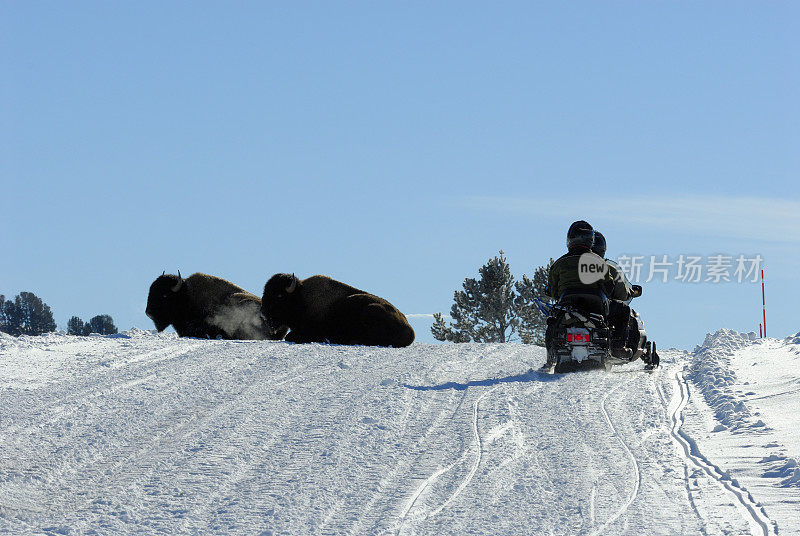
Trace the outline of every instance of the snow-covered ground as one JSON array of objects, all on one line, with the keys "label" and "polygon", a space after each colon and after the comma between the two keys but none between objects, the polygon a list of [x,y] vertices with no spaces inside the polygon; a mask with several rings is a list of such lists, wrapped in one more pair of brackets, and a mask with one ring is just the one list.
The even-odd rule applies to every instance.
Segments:
[{"label": "snow-covered ground", "polygon": [[663,351],[663,368],[649,375],[639,363],[613,369],[551,376],[525,372],[545,361],[542,349],[514,344],[416,345],[403,349],[302,345],[265,341],[206,341],[134,330],[120,336],[79,338],[61,334],[15,339],[0,334],[0,534],[298,534],[629,534],[800,534],[800,493],[797,462],[800,458],[800,338],[759,341],[726,330],[713,335],[693,353]]},{"label": "snow-covered ground", "polygon": [[702,452],[761,504],[773,519],[787,521],[779,524],[780,533],[800,534],[800,384],[800,334],[783,340],[768,339],[760,340],[753,333],[745,335],[726,330],[708,336],[703,344],[694,351],[693,360],[686,373],[697,393],[686,419],[686,431],[694,437]]}]

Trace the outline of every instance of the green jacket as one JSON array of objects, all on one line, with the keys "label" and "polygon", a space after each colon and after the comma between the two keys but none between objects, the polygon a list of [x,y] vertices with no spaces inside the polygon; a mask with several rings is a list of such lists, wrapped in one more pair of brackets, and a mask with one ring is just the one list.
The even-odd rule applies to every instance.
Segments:
[{"label": "green jacket", "polygon": [[625,275],[623,270],[613,261],[606,259],[606,263],[612,280],[612,285],[607,293],[608,298],[614,300],[627,301],[631,299],[632,292],[632,288]]},{"label": "green jacket", "polygon": [[602,279],[588,285],[581,281],[579,273],[579,261],[582,254],[586,251],[568,252],[553,263],[550,269],[548,278],[549,296],[557,300],[559,299],[564,291],[574,289],[584,289],[590,291],[601,290],[610,296],[609,292],[614,286],[614,281],[609,269]]}]

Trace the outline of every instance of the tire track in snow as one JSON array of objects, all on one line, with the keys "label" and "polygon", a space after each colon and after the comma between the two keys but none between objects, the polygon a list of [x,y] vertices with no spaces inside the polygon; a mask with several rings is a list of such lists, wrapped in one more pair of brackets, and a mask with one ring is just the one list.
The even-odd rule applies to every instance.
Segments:
[{"label": "tire track in snow", "polygon": [[[751,533],[766,536],[777,533],[777,526],[766,513],[763,507],[759,506],[750,494],[701,453],[698,448],[696,441],[681,428],[684,423],[683,412],[689,400],[689,387],[687,381],[683,376],[682,371],[674,371],[673,379],[675,383],[675,390],[669,413],[672,426],[670,432],[675,441],[682,447],[684,460],[690,462],[735,496],[738,501],[749,514],[747,521],[751,528]],[[658,387],[663,400],[665,398]]]},{"label": "tire track in snow", "polygon": [[[443,468],[437,469],[420,484],[410,498],[401,512],[399,518],[398,532],[402,527],[404,522],[410,511],[423,491],[443,474],[453,468],[460,460]],[[444,419],[444,415],[448,412],[448,408],[445,404],[441,409],[438,415],[415,446],[415,450],[419,449],[431,436],[434,430],[438,428]],[[466,389],[459,399],[456,409],[460,407],[466,394]],[[456,412],[452,412],[449,417],[451,421],[454,417]]]},{"label": "tire track in snow", "polygon": [[[470,471],[454,493],[442,504],[432,511],[422,516],[424,518],[430,518],[436,516],[464,491],[474,476],[481,462],[483,454],[483,446],[478,427],[478,412],[480,402],[499,388],[503,384],[499,383],[477,398],[473,404],[472,418],[473,444],[477,445],[477,455],[474,463]],[[441,467],[428,476],[417,488],[408,500],[400,514],[396,534],[400,533],[410,512],[423,492],[443,475],[464,461],[466,454],[454,462],[444,467]],[[465,389],[460,401],[451,418],[454,418],[458,410],[461,406],[469,390]]]},{"label": "tire track in snow", "polygon": [[[370,520],[373,524],[370,530],[374,531],[378,530],[374,524],[377,518],[390,515],[385,506],[382,514],[371,511],[378,499],[392,493],[392,482],[403,482],[409,479],[420,480],[419,476],[405,476],[404,474],[421,465],[421,469],[425,469],[424,457],[427,451],[426,445],[436,437],[435,433],[447,421],[453,421],[466,398],[469,390],[465,389],[459,394],[454,393],[438,407],[438,412],[422,434],[418,436],[411,448],[406,449],[381,481],[378,492],[374,493],[359,518],[349,530],[349,534],[363,534],[365,521]],[[394,527],[390,531],[396,534],[401,531],[411,510],[422,492],[440,476],[454,467],[460,460],[443,468],[439,468],[427,476],[406,501]],[[425,377],[430,381],[441,375],[441,369],[451,361],[447,360],[442,363],[437,363],[425,372]],[[426,420],[429,413],[432,417],[436,410],[430,403],[423,403],[420,399],[420,415],[413,420]],[[412,405],[416,405],[411,394],[406,398],[407,410],[404,417],[404,421],[408,420]],[[457,397],[458,401],[453,405],[451,400]]]},{"label": "tire track in snow", "polygon": [[[180,423],[166,422],[156,430],[150,430],[137,441],[132,441],[130,447],[121,449],[98,461],[84,467],[82,481],[99,479],[98,475],[105,475],[105,489],[112,489],[116,487],[133,487],[155,478],[158,483],[157,471],[179,460],[185,462],[184,457],[189,455],[182,444],[187,444],[191,438],[210,433],[209,423],[217,423],[220,417],[228,414],[234,409],[243,405],[254,391],[276,388],[303,375],[298,373],[303,367],[297,366],[272,379],[261,381],[256,377],[239,392],[227,400],[217,402],[212,406],[204,408],[203,412]],[[236,433],[235,427],[227,430],[227,436]]]},{"label": "tire track in snow", "polygon": [[472,428],[477,453],[473,467],[454,493],[441,505],[431,512],[428,517],[433,517],[437,515],[462,493],[469,484],[476,473],[482,459],[483,451],[483,446],[478,426],[478,415],[479,405],[482,400],[498,389],[499,384],[477,398],[473,405]]},{"label": "tire track in snow", "polygon": [[[702,515],[698,506],[695,500],[695,495],[690,485],[689,464],[685,463],[685,456],[683,467],[685,487],[689,503],[698,519],[702,523],[701,530],[703,536],[707,534],[706,526],[708,523],[707,519]],[[664,410],[666,419],[672,423],[672,415],[668,408],[670,405],[665,396],[660,382],[657,382],[656,388]],[[673,436],[673,441],[675,440]]]},{"label": "tire track in snow", "polygon": [[[441,476],[455,467],[463,461],[463,457],[445,467],[437,469],[420,484],[409,499],[400,514],[397,534],[401,531],[409,513],[423,492]],[[468,391],[465,389],[454,412],[451,414],[450,419],[454,418],[457,411],[462,405]],[[497,386],[480,396],[474,404],[474,409],[480,400],[490,392],[495,390]],[[433,430],[433,425],[428,431],[427,436]],[[422,517],[427,518],[431,514],[426,514]],[[473,422],[474,428],[477,422]],[[441,411],[446,411],[446,408]]]},{"label": "tire track in snow", "polygon": [[[254,401],[262,399],[275,389],[295,380],[303,380],[308,368],[300,365],[273,379],[254,378],[250,385],[232,399],[211,409],[209,413],[203,417],[203,423],[199,422],[179,436],[173,439],[173,443],[185,442],[193,436],[202,437],[202,446],[211,452],[204,460],[207,465],[201,464],[195,467],[185,449],[180,450],[187,458],[175,457],[168,460],[174,464],[183,464],[205,477],[213,474],[212,465],[236,459],[236,453],[252,443],[248,440],[259,433],[263,426],[259,421],[259,415],[248,412],[244,414],[236,414],[236,408],[254,407]],[[218,512],[220,499],[231,494],[238,484],[249,475],[250,467],[236,463],[232,472],[220,471],[217,485],[214,490],[206,495],[198,495],[196,500],[186,512],[176,533],[192,533],[192,524],[201,519],[204,512]],[[261,449],[271,449],[278,441],[278,436],[266,440]],[[208,426],[209,422],[220,428],[226,424],[232,424],[222,434]],[[153,474],[149,472],[148,477],[153,478]]]},{"label": "tire track in snow", "polygon": [[[29,425],[13,425],[5,429],[1,437],[5,437],[27,433],[49,425],[53,425],[73,415],[80,409],[80,405],[90,402],[97,398],[108,396],[125,389],[133,388],[156,377],[159,371],[153,372],[143,376],[140,371],[152,370],[152,365],[167,365],[163,362],[179,359],[195,350],[201,344],[195,344],[172,350],[161,347],[135,354],[138,359],[131,360],[126,364],[118,365],[102,372],[104,382],[91,378],[92,384],[83,378],[79,377],[88,387],[81,383],[79,389],[75,389],[75,384],[67,382],[37,401],[38,406],[35,411],[36,416]],[[98,345],[88,347],[96,350]],[[154,356],[151,360],[146,358]],[[103,342],[110,339],[102,339]]]},{"label": "tire track in snow", "polygon": [[[408,452],[404,455],[400,455],[392,467],[383,477],[379,482],[377,488],[371,495],[357,519],[347,533],[354,536],[365,533],[364,525],[366,517],[373,521],[381,517],[383,512],[376,512],[376,506],[379,500],[385,497],[391,484],[397,480],[401,470],[411,463],[406,463],[406,458],[412,455]],[[403,395],[403,402],[405,409],[398,424],[403,434],[407,430],[412,408],[411,394],[406,390]]]},{"label": "tire track in snow", "polygon": [[457,465],[458,462],[454,462],[446,467],[439,469],[430,475],[415,491],[410,498],[400,515],[400,525],[397,532],[399,533],[408,514],[415,504],[421,494],[443,474],[447,472]]},{"label": "tire track in snow", "polygon": [[634,476],[634,486],[630,496],[617,512],[602,525],[590,533],[590,536],[597,536],[602,533],[607,527],[616,522],[619,517],[627,511],[638,495],[641,481],[641,472],[637,461],[627,444],[613,423],[606,408],[606,402],[610,395],[622,387],[634,381],[637,377],[634,377],[625,382],[620,383],[606,392],[602,398],[600,406],[601,410],[606,421],[613,433],[617,438],[630,459],[633,467],[632,475]]}]

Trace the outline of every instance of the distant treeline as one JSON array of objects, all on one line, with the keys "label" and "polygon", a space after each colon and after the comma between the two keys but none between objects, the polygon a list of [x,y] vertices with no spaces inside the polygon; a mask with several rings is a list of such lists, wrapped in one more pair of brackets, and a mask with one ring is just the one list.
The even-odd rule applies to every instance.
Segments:
[{"label": "distant treeline", "polygon": [[88,335],[92,333],[103,334],[114,334],[118,333],[118,328],[114,325],[113,318],[109,315],[98,315],[90,319],[86,324],[81,318],[75,316],[71,317],[67,325],[68,334],[75,335]]},{"label": "distant treeline", "polygon": [[[12,300],[6,300],[5,295],[0,295],[0,331],[14,336],[27,335],[39,335],[57,330],[51,308],[32,292],[22,292]],[[85,324],[80,318],[73,316],[68,323],[68,333],[74,335],[87,335],[91,333],[106,334],[116,334],[118,331],[110,315],[97,315]]]}]

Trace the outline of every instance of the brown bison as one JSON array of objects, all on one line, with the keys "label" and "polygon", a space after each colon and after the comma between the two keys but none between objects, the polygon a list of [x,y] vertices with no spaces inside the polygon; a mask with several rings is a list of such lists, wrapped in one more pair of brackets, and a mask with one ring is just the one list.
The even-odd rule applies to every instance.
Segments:
[{"label": "brown bison", "polygon": [[261,315],[261,299],[228,281],[211,275],[196,273],[184,279],[179,275],[162,274],[150,286],[146,310],[147,315],[154,323],[159,333],[172,324],[180,337],[239,339],[271,339],[275,340],[282,339],[288,330],[270,330]]},{"label": "brown bison", "polygon": [[300,343],[325,342],[336,344],[404,347],[413,343],[415,335],[405,316],[388,301],[325,276],[319,275],[300,280],[292,274],[276,274],[266,283],[262,300],[262,312],[272,330],[291,328],[286,341]]}]

